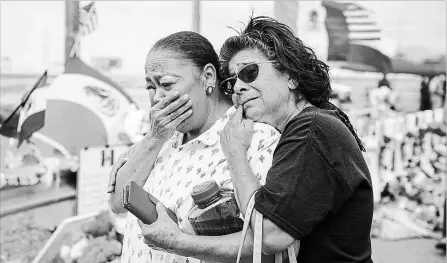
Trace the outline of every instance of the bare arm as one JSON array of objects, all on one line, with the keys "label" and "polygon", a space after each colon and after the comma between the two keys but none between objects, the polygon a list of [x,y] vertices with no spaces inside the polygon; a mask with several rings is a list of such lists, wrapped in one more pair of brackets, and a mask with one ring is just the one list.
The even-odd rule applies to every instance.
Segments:
[{"label": "bare arm", "polygon": [[153,168],[156,159],[162,147],[163,143],[146,134],[145,136],[141,141],[133,145],[133,151],[131,148],[131,153],[127,156],[128,160],[125,164],[116,171],[116,177],[115,190],[111,193],[109,201],[113,212],[116,213],[121,213],[126,212],[123,206],[122,192],[125,186],[129,184],[131,181],[135,181],[138,185],[143,186],[146,182],[149,175]]},{"label": "bare arm", "polygon": [[[243,118],[243,107],[237,107],[235,114],[230,119],[220,135],[220,141],[224,154],[227,159],[231,178],[240,209],[243,214],[246,214],[249,201],[254,192],[261,187],[261,186],[247,158],[248,151],[251,149],[257,149],[262,152],[262,147],[264,138],[258,141],[254,139],[253,121]],[[288,248],[296,240],[286,232],[281,229],[268,219],[264,218],[263,222],[262,251],[266,254],[274,254],[282,251]],[[253,230],[255,225],[255,217],[252,216],[250,222],[251,229]],[[264,157],[259,155],[260,164]],[[256,167],[256,164],[252,163],[253,167]],[[266,155],[270,154],[267,149]],[[256,143],[259,142],[259,147]],[[255,145],[252,145],[254,141]]]},{"label": "bare arm", "polygon": [[[234,263],[236,260],[242,232],[238,232],[232,234],[220,236],[203,236],[187,235],[189,234],[182,235],[179,241],[180,245],[177,251],[179,254],[183,256],[196,258],[202,261],[209,262],[229,262]],[[243,246],[241,258],[241,262],[252,262],[253,244],[253,236],[249,230]],[[263,255],[263,259],[267,257],[273,257],[271,256]]]},{"label": "bare arm", "polygon": [[127,211],[123,208],[122,192],[123,188],[131,181],[135,181],[138,185],[143,186],[153,168],[156,159],[163,145],[174,133],[178,125],[179,125],[192,114],[191,106],[192,104],[187,94],[179,98],[180,93],[174,90],[150,108],[149,112],[150,130],[136,146],[135,151],[129,158],[127,162],[120,167],[115,167],[112,171],[112,176],[115,169],[116,175],[114,189],[111,194],[109,201],[113,212],[120,213]]},{"label": "bare arm", "polygon": [[[246,213],[248,204],[253,193],[262,186],[261,185],[254,174],[245,154],[240,155],[236,154],[228,158],[229,167],[232,180],[240,205],[240,209],[244,215]],[[263,246],[262,251],[266,254],[270,255],[287,249],[296,239],[282,229],[265,217],[263,223],[263,240],[262,242]],[[253,230],[255,223],[255,217],[252,215],[250,225]]]}]

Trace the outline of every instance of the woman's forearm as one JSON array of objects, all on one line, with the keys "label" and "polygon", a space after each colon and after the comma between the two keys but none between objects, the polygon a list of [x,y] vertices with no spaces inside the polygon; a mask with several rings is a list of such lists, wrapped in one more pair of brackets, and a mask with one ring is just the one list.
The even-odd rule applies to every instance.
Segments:
[{"label": "woman's forearm", "polygon": [[[242,153],[239,155],[235,154],[228,158],[228,161],[230,169],[230,173],[232,180],[233,186],[236,192],[239,203],[240,208],[244,216],[246,213],[248,204],[253,193],[261,187],[260,183],[256,177],[250,165],[246,156]],[[255,217],[252,216],[251,219],[250,224],[253,230],[255,221]]]},{"label": "woman's forearm", "polygon": [[[237,232],[237,233],[221,236],[198,236],[185,234],[180,238],[179,243],[180,244],[178,250],[179,254],[183,256],[196,258],[202,261],[209,262],[229,262],[233,263],[236,262],[242,232]],[[252,262],[253,236],[250,232],[246,236],[242,251],[241,258],[241,262]]]},{"label": "woman's forearm", "polygon": [[[241,154],[234,154],[228,160],[233,186],[236,191],[241,211],[245,215],[247,211],[247,207],[251,197],[255,191],[259,189],[261,185],[255,175],[245,155]],[[273,254],[282,251],[296,240],[290,235],[268,219],[264,217],[263,224],[263,242],[262,240],[263,247],[262,249],[265,254]],[[250,222],[251,229],[254,229],[255,223],[255,216],[252,216]]]},{"label": "woman's forearm", "polygon": [[131,181],[135,181],[138,185],[143,186],[146,182],[149,175],[153,167],[157,157],[163,145],[164,144],[148,136],[145,136],[142,140],[134,145],[135,149],[133,153],[128,156],[128,160],[118,171],[116,177],[115,191],[110,195],[110,204],[113,211],[117,213],[127,212],[126,211],[123,206],[123,196],[122,192],[125,186],[129,184]]}]

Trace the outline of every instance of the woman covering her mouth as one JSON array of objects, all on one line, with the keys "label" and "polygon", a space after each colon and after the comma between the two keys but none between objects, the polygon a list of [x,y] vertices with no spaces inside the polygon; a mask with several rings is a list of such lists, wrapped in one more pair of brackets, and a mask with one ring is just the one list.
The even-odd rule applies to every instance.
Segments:
[{"label": "woman covering her mouth", "polygon": [[[232,234],[217,236],[198,236],[188,223],[188,211],[195,205],[190,193],[193,187],[205,181],[214,180],[222,187],[231,188],[231,179],[226,160],[221,148],[219,136],[230,116],[236,111],[230,98],[219,88],[220,80],[218,56],[210,42],[198,33],[184,31],[172,34],[156,42],[147,55],[145,64],[146,82],[151,107],[150,112],[150,128],[147,134],[126,153],[120,157],[111,172],[109,186],[111,209],[117,213],[124,213],[122,189],[132,181],[138,184],[160,201],[165,207],[157,205],[158,220],[150,225],[145,225],[132,214],[128,212],[125,230],[121,262],[193,263],[208,262],[235,262],[239,245],[240,231]],[[258,132],[248,144],[246,150],[251,164],[261,183],[265,183],[265,177],[272,160],[273,150],[279,139],[279,133],[269,125],[258,123],[254,126]],[[243,260],[251,258],[252,238],[245,243],[243,254]],[[167,215],[165,208],[172,210],[178,219],[178,224]]]}]

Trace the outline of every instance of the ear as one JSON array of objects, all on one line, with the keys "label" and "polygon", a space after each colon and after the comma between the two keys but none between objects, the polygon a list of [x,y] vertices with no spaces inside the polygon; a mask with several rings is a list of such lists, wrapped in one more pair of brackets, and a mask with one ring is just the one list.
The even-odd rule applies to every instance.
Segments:
[{"label": "ear", "polygon": [[212,86],[213,88],[216,87],[217,73],[217,71],[215,67],[210,63],[208,63],[208,64],[204,66],[202,75],[205,86],[206,87]]},{"label": "ear", "polygon": [[288,87],[290,90],[294,90],[298,88],[298,83],[297,83],[291,78],[289,78],[288,81]]}]

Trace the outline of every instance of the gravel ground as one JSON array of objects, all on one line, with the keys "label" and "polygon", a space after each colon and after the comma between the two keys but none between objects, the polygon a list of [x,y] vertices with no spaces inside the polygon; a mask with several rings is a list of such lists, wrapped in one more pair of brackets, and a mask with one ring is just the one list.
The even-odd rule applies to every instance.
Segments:
[{"label": "gravel ground", "polygon": [[16,263],[27,262],[31,262],[51,235],[49,230],[39,227],[36,223],[34,210],[23,212],[16,214],[7,216],[0,219],[0,248],[1,262],[12,262]]},{"label": "gravel ground", "polygon": [[397,241],[387,241],[376,239],[372,239],[372,257],[375,263],[442,263],[446,262],[446,255],[442,251],[435,248],[437,241],[428,239],[417,239]]},{"label": "gravel ground", "polygon": [[0,218],[0,263],[30,263],[35,257],[50,237],[53,231],[56,227],[64,219],[74,215],[75,200],[70,200],[55,204],[10,215]]}]

